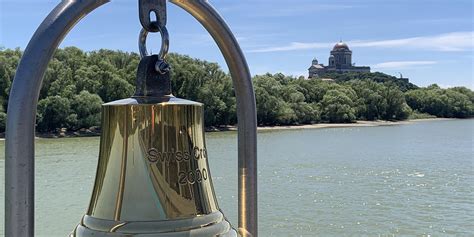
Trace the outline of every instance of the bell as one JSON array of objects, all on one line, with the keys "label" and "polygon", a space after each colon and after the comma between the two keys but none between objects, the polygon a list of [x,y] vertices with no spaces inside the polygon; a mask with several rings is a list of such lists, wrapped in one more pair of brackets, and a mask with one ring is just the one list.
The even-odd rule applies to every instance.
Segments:
[{"label": "bell", "polygon": [[213,188],[212,179],[208,164],[208,154],[205,146],[203,112],[203,107],[201,103],[176,98],[171,95],[169,72],[160,73],[155,70],[155,65],[164,63],[156,55],[143,57],[138,69],[136,94],[131,98],[112,102],[102,105],[102,130],[98,166],[91,200],[86,214],[70,236],[77,237],[94,236],[237,236],[236,232],[225,218],[219,208]]}]

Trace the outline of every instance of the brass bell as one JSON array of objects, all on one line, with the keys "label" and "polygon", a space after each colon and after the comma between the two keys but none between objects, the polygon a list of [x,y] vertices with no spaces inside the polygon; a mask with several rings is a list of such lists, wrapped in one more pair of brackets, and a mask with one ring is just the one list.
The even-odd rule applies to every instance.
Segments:
[{"label": "brass bell", "polygon": [[97,172],[91,200],[86,214],[70,236],[237,236],[219,209],[212,183],[212,179],[208,165],[208,156],[205,144],[204,134],[203,105],[200,103],[177,98],[171,95],[169,72],[161,73],[156,71],[154,66],[165,63],[156,55],[142,57],[137,74],[137,90],[132,98],[112,102],[102,105],[102,131]]}]

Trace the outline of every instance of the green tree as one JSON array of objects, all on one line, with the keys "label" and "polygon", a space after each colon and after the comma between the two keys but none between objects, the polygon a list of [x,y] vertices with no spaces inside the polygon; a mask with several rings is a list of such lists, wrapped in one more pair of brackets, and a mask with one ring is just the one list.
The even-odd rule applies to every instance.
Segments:
[{"label": "green tree", "polygon": [[290,107],[280,98],[281,91],[283,87],[280,82],[268,74],[261,76],[255,76],[253,80],[254,82],[254,87],[256,95],[257,111],[257,117],[259,125],[272,125],[282,123],[286,123],[291,122],[294,118],[294,113]]},{"label": "green tree", "polygon": [[445,117],[466,118],[474,116],[473,92],[466,88],[457,87],[457,88],[443,89],[434,84],[428,87],[410,91],[405,93],[405,95],[408,105],[413,109],[422,113],[426,113],[440,117]]},{"label": "green tree", "polygon": [[100,117],[101,107],[103,103],[102,99],[98,95],[92,94],[87,91],[81,91],[78,95],[74,96],[74,98],[71,105],[72,109],[77,116],[77,122],[75,126],[77,128],[88,128],[94,126],[100,126]]},{"label": "green tree", "polygon": [[0,98],[2,103],[0,106],[6,110],[7,103],[8,101],[11,84],[15,75],[16,69],[18,65],[20,59],[22,55],[22,53],[19,48],[14,50],[8,49],[1,49],[0,52]]},{"label": "green tree", "polygon": [[386,99],[387,103],[387,107],[385,113],[382,118],[386,120],[403,120],[408,118],[411,112],[410,108],[406,104],[405,97],[402,91],[401,91],[394,85],[388,84],[382,92],[382,96]]},{"label": "green tree", "polygon": [[4,109],[0,107],[0,133],[1,133],[5,132],[6,124],[6,119],[7,115],[6,114],[3,110]]},{"label": "green tree", "polygon": [[321,104],[323,108],[322,112],[322,116],[323,120],[333,123],[350,122],[354,121],[356,118],[356,112],[353,107],[353,102],[350,97],[338,90],[334,89],[333,90],[329,90],[323,98]]},{"label": "green tree", "polygon": [[67,98],[63,98],[59,96],[51,96],[38,101],[38,110],[37,127],[39,131],[45,132],[49,131],[53,131],[59,128],[69,128],[72,122],[73,123],[77,121],[74,121],[74,116],[71,116],[70,102]]},{"label": "green tree", "polygon": [[2,112],[0,112],[0,133],[1,133],[5,132],[6,124],[6,117],[7,117],[6,113]]},{"label": "green tree", "polygon": [[302,93],[304,94],[305,98],[305,102],[310,103],[319,103],[323,98],[326,93],[331,87],[330,83],[315,79],[311,80],[302,79],[298,79],[293,81],[293,83],[298,85],[297,89]]},{"label": "green tree", "polygon": [[291,104],[291,108],[294,112],[296,116],[298,125],[299,124],[311,124],[320,122],[321,118],[321,111],[319,105],[316,103],[311,103],[309,104],[305,102],[299,102],[297,103]]},{"label": "green tree", "polygon": [[133,95],[134,89],[134,87],[125,80],[118,77],[119,76],[109,74],[108,76],[110,80],[106,80],[102,86],[101,91],[100,89],[99,95],[101,95],[101,98],[106,102],[114,101],[115,100],[127,98]]},{"label": "green tree", "polygon": [[360,80],[352,80],[354,81],[349,81],[348,85],[357,93],[358,99],[355,104],[357,108],[357,118],[365,120],[376,120],[382,118],[386,112],[387,108],[387,101],[382,94],[384,87],[382,84],[367,80],[366,81]]}]

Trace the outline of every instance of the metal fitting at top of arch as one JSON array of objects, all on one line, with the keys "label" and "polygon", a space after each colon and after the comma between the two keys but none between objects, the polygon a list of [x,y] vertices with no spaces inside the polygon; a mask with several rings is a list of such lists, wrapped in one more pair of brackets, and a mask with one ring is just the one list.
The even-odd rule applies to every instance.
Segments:
[{"label": "metal fitting at top of arch", "polygon": [[[110,1],[108,0],[62,0],[45,19],[36,31],[25,50],[16,72],[9,98],[7,116],[5,160],[5,235],[19,237],[34,236],[34,144],[36,109],[43,78],[48,64],[54,52],[60,43],[73,26],[89,13],[100,6]],[[206,29],[216,42],[226,61],[232,78],[237,101],[238,135],[239,230],[242,236],[257,236],[257,155],[256,114],[255,97],[248,65],[242,52],[234,36],[217,11],[205,0],[169,0],[195,17]],[[159,24],[166,24],[166,15],[157,14]],[[149,2],[161,3],[167,3],[163,0],[157,0]]]}]

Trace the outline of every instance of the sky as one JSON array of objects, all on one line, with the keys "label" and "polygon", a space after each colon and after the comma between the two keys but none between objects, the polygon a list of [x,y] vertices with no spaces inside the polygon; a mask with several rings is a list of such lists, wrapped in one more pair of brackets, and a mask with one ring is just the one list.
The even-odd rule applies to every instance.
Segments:
[{"label": "sky", "polygon": [[[443,87],[464,86],[474,89],[473,69],[474,65],[474,9],[472,0],[215,0],[210,2],[223,16],[237,38],[246,57],[252,74],[281,73],[297,76],[305,76],[313,58],[317,58],[320,63],[328,64],[329,52],[335,43],[341,40],[347,43],[353,52],[353,61],[359,66],[371,66],[373,71],[378,71],[397,76],[401,73],[416,85],[425,86],[435,83]],[[131,52],[138,52],[137,39],[141,28],[138,17],[138,0],[113,0],[83,19],[69,34],[59,47],[75,46],[87,51],[104,48],[121,50]],[[59,1],[45,0],[0,0],[0,47],[24,49],[34,32],[41,22]],[[227,71],[226,63],[214,42],[202,26],[187,13],[169,2],[168,7],[168,29],[170,36],[170,51],[218,63]],[[148,41],[148,47],[154,52],[159,52],[160,40],[159,34],[151,34]]]}]

